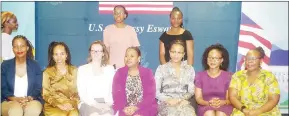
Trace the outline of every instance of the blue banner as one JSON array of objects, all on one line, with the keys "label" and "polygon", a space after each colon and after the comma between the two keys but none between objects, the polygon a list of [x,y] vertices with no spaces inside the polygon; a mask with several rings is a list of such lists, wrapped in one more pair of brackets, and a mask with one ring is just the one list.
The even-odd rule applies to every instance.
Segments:
[{"label": "blue banner", "polygon": [[[51,41],[63,41],[68,44],[68,45],[71,50],[73,64],[78,66],[86,63],[86,59],[88,54],[88,48],[91,42],[97,40],[103,40],[103,29],[108,25],[114,23],[112,14],[99,14],[99,2],[36,2],[36,47],[38,53],[36,57],[43,68],[47,66],[47,52],[48,46]],[[230,70],[235,72],[235,68],[237,44],[240,20],[241,6],[241,2],[173,2],[173,6],[179,7],[182,11],[184,15],[183,19],[185,28],[191,32],[195,40],[194,54],[195,62],[194,66],[197,72],[198,71],[202,70],[201,57],[205,48],[214,43],[221,43],[230,51]],[[137,33],[141,46],[141,50],[143,55],[142,64],[145,66],[155,70],[159,64],[159,57],[158,53],[159,45],[159,36],[170,28],[169,14],[137,14],[129,14],[126,23],[134,27]]]}]

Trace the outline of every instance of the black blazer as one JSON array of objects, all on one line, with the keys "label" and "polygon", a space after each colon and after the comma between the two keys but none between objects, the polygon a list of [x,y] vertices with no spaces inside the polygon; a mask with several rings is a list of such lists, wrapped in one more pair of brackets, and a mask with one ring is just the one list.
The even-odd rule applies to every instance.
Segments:
[{"label": "black blazer", "polygon": [[[32,96],[34,100],[37,100],[43,104],[44,102],[42,96],[42,82],[43,78],[41,69],[39,65],[36,61],[29,58],[28,57],[26,61],[27,65],[27,69],[28,87],[27,96]],[[15,73],[16,67],[15,58],[12,59],[4,61],[1,65],[1,79],[2,77],[1,84],[1,102],[6,101],[8,101],[8,97],[14,96],[14,91],[15,77],[16,71]]]}]

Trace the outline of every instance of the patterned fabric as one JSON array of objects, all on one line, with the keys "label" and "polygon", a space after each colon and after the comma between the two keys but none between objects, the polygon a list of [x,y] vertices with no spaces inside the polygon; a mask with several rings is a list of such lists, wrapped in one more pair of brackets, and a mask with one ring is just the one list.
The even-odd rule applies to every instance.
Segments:
[{"label": "patterned fabric", "polygon": [[170,106],[166,104],[165,100],[169,98],[172,98],[184,100],[189,100],[192,96],[194,93],[194,80],[195,74],[194,70],[192,66],[188,65],[184,62],[181,65],[180,73],[180,77],[178,78],[177,78],[175,70],[170,62],[167,63],[158,67],[155,75],[156,79],[156,86],[157,96],[156,94],[159,104],[159,116],[192,116],[196,115],[195,112],[194,108],[189,104],[183,105],[178,104],[174,106]]},{"label": "patterned fabric", "polygon": [[[65,103],[69,103],[73,106],[76,111],[74,112],[77,112],[77,106],[79,102],[79,99],[76,86],[76,80],[77,68],[73,66],[68,66],[68,72],[71,72],[64,75],[60,75],[54,66],[46,69],[43,74],[43,97],[45,101],[44,109],[45,115],[58,115],[54,113],[56,113],[60,110],[57,106]],[[69,114],[69,111],[65,113]]]},{"label": "patterned fabric", "polygon": [[[157,112],[157,105],[158,107],[155,97],[156,99],[156,90],[155,81],[152,70],[148,68],[143,67],[139,65],[138,68],[139,73],[141,80],[143,92],[143,98],[137,105],[138,109],[133,115],[137,114],[141,116],[156,116]],[[128,99],[126,93],[126,83],[128,79],[128,72],[129,68],[126,66],[121,68],[120,68],[116,71],[112,86],[113,102],[113,107],[114,113],[118,112],[119,113],[115,116],[126,116],[123,110],[128,105],[127,100]]]},{"label": "patterned fabric", "polygon": [[[254,83],[250,85],[247,80],[246,70],[242,70],[237,72],[233,75],[229,88],[234,88],[238,90],[238,95],[242,104],[244,104],[247,108],[252,109],[256,109],[261,107],[267,102],[269,94],[280,94],[280,90],[277,79],[276,78],[271,72],[265,70],[261,70],[259,77],[256,79]],[[281,116],[280,110],[279,109],[277,105],[269,112],[267,112],[260,115],[261,116]],[[234,108],[232,113],[231,116],[244,116],[244,114],[240,111],[239,110]]]},{"label": "patterned fabric", "polygon": [[141,80],[139,75],[135,76],[129,76],[127,77],[126,86],[126,90],[127,102],[128,106],[135,106],[141,101],[143,96],[143,92]]}]

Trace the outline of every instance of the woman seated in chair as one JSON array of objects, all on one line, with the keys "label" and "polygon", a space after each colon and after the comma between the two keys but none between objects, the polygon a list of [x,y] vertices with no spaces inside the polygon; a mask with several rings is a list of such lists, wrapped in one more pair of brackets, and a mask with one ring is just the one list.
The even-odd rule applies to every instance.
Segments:
[{"label": "woman seated in chair", "polygon": [[61,42],[52,42],[49,46],[48,57],[49,63],[43,74],[43,97],[45,101],[44,108],[44,112],[45,116],[77,116],[79,115],[78,110],[78,105],[79,99],[77,91],[76,84],[77,68],[71,64],[71,57],[68,46],[65,43]]},{"label": "woman seated in chair", "polygon": [[191,106],[189,101],[188,101],[194,94],[194,82],[195,72],[193,67],[182,61],[185,55],[185,45],[183,41],[177,40],[175,40],[171,43],[169,52],[170,54],[170,61],[158,67],[155,74],[156,80],[157,93],[156,98],[158,99],[159,103],[159,110],[158,115],[161,116],[195,116],[195,109]]},{"label": "woman seated in chair", "polygon": [[230,103],[228,96],[228,90],[231,79],[231,73],[227,71],[229,64],[229,54],[227,50],[223,45],[219,44],[215,44],[208,47],[203,54],[202,62],[204,70],[198,73],[197,74],[195,80],[195,92],[196,100],[199,104],[197,113],[198,111],[198,116],[230,116],[231,113],[233,109],[232,105]]},{"label": "woman seated in chair", "polygon": [[154,78],[153,73],[150,69],[143,67],[139,65],[141,57],[141,53],[138,47],[131,47],[126,50],[125,61],[126,66],[119,69],[117,71],[114,78],[112,87],[113,99],[113,107],[114,111],[119,114],[116,116],[156,116],[157,112],[157,103],[155,98],[156,93],[155,89],[155,82]]},{"label": "woman seated in chair", "polygon": [[245,60],[245,64],[246,70],[241,70],[235,73],[232,77],[229,88],[229,97],[231,102],[234,107],[233,111],[231,116],[281,116],[280,109],[278,108],[278,104],[280,97],[280,90],[278,82],[276,77],[269,71],[262,69],[261,65],[262,61],[265,56],[265,53],[262,47],[258,47],[250,51],[246,55]]},{"label": "woman seated in chair", "polygon": [[14,37],[12,41],[13,51],[15,55],[14,59],[7,60],[2,63],[1,70],[1,91],[2,111],[1,115],[6,116],[37,116],[41,113],[42,109],[43,100],[41,95],[42,85],[42,72],[40,67],[38,63],[34,60],[32,52],[33,47],[30,43],[25,36],[18,35]]},{"label": "woman seated in chair", "polygon": [[112,99],[112,83],[115,71],[113,66],[109,65],[108,66],[109,55],[107,50],[104,44],[100,41],[95,41],[90,45],[89,52],[88,63],[79,67],[78,69],[77,78],[77,86],[80,99],[79,108],[79,109],[81,116],[113,116],[112,108],[111,108],[113,100]]}]

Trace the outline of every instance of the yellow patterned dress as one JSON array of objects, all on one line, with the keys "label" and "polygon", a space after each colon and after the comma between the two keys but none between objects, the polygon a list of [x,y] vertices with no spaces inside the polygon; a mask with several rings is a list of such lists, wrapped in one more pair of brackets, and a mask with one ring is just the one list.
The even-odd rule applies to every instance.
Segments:
[{"label": "yellow patterned dress", "polygon": [[[237,72],[232,76],[231,84],[230,82],[230,88],[234,88],[238,90],[238,95],[239,99],[243,105],[244,105],[249,109],[257,109],[261,107],[267,102],[269,93],[270,94],[280,94],[280,90],[277,79],[276,78],[271,72],[265,70],[261,70],[259,77],[255,80],[254,84],[250,85],[249,84],[247,80],[246,70],[242,70]],[[271,111],[262,114],[259,116],[281,116],[281,115],[280,111],[277,104]],[[244,116],[244,114],[239,110],[235,108],[234,108],[232,113],[231,116]]]},{"label": "yellow patterned dress", "polygon": [[[77,68],[73,66],[68,66],[68,71],[69,72],[64,75],[60,75],[54,66],[46,69],[43,74],[43,98],[45,101],[44,108],[44,112],[45,116],[77,116],[79,115],[77,106],[79,102],[79,97],[77,92],[76,83]],[[71,103],[74,108],[74,110],[69,111],[65,111],[58,108],[57,105],[61,104],[65,104],[66,103]]]}]

